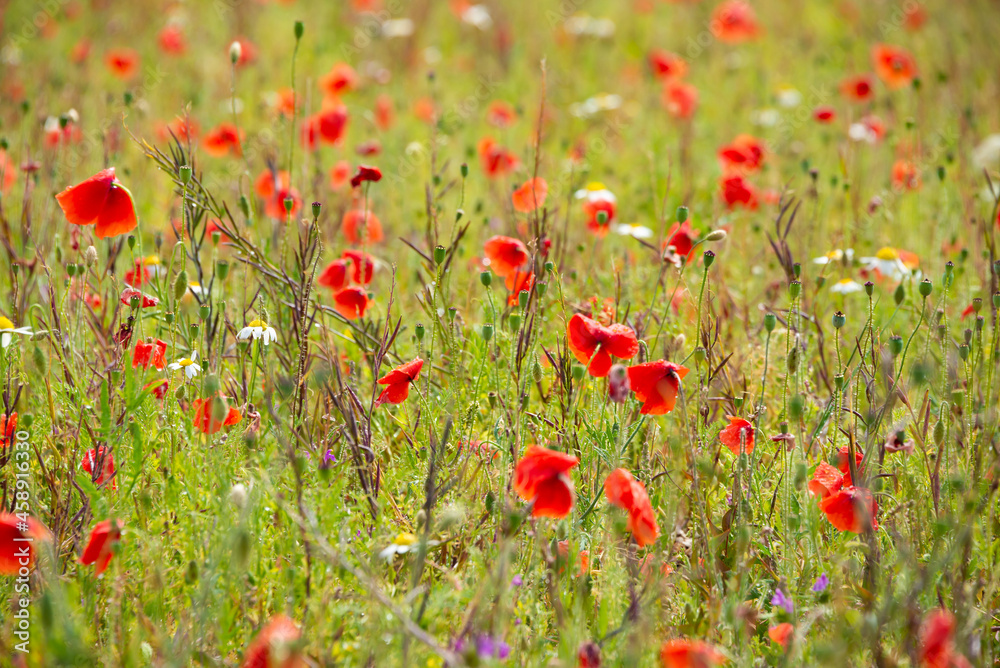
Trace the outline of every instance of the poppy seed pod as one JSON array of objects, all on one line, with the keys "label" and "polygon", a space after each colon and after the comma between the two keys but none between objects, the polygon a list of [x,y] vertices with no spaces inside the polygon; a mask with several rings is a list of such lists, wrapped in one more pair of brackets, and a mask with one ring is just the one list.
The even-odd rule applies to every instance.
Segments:
[{"label": "poppy seed pod", "polygon": [[516,331],[520,328],[521,322],[521,316],[517,314],[511,314],[508,320],[510,327],[512,331]]},{"label": "poppy seed pod", "polygon": [[798,298],[801,292],[802,285],[800,281],[796,280],[789,283],[789,295],[793,300]]},{"label": "poppy seed pod", "polygon": [[485,270],[480,273],[480,281],[484,287],[488,287],[492,284],[492,274],[489,270]]},{"label": "poppy seed pod", "polygon": [[688,220],[689,214],[689,209],[685,206],[678,207],[676,212],[677,222],[682,224]]},{"label": "poppy seed pod", "polygon": [[494,329],[492,324],[486,324],[482,326],[481,333],[484,341],[490,341],[493,335]]},{"label": "poppy seed pod", "polygon": [[469,168],[467,163],[462,163],[460,170],[462,177],[465,178],[467,177],[469,172]]},{"label": "poppy seed pod", "polygon": [[230,266],[228,261],[222,260],[216,261],[216,274],[220,280],[225,280],[228,276]]},{"label": "poppy seed pod", "polygon": [[772,333],[776,326],[776,318],[775,314],[771,313],[767,313],[764,317],[763,322],[765,328],[768,333]]},{"label": "poppy seed pod", "polygon": [[896,306],[899,306],[903,301],[905,297],[905,292],[902,282],[896,288],[894,292],[893,298]]},{"label": "poppy seed pod", "polygon": [[706,270],[714,263],[715,257],[715,253],[710,250],[704,253],[703,257],[704,265]]},{"label": "poppy seed pod", "polygon": [[925,298],[929,296],[932,292],[933,287],[931,281],[926,278],[921,281],[919,285],[919,293]]},{"label": "poppy seed pod", "polygon": [[183,185],[187,185],[190,181],[192,176],[192,167],[188,165],[183,165],[179,167],[178,173],[180,180]]},{"label": "poppy seed pod", "polygon": [[835,329],[839,329],[843,327],[846,322],[846,317],[842,312],[838,311],[832,316],[832,323]]},{"label": "poppy seed pod", "polygon": [[870,298],[873,294],[874,288],[874,283],[871,281],[867,281],[864,285],[865,292]]},{"label": "poppy seed pod", "polygon": [[521,290],[518,294],[518,304],[521,309],[525,309],[529,301],[530,293],[526,290]]},{"label": "poppy seed pod", "polygon": [[220,385],[218,377],[216,374],[210,374],[206,375],[204,383],[205,389],[208,394],[214,394],[218,392],[220,388]]},{"label": "poppy seed pod", "polygon": [[893,335],[889,340],[889,349],[891,354],[895,357],[902,353],[903,347],[903,341],[902,337],[898,335]]},{"label": "poppy seed pod", "polygon": [[435,263],[439,265],[443,263],[445,259],[446,255],[446,248],[442,245],[437,245],[434,250],[434,259]]},{"label": "poppy seed pod", "polygon": [[296,21],[294,25],[294,34],[297,41],[301,39],[304,33],[304,23],[301,21]]},{"label": "poppy seed pod", "polygon": [[797,280],[801,275],[801,263],[795,262],[793,265],[793,274]]},{"label": "poppy seed pod", "polygon": [[312,212],[314,220],[318,218],[322,210],[322,204],[319,202],[313,202],[311,206],[312,208]]},{"label": "poppy seed pod", "polygon": [[414,333],[418,341],[423,340],[425,333],[425,326],[421,323],[417,323],[414,328]]}]

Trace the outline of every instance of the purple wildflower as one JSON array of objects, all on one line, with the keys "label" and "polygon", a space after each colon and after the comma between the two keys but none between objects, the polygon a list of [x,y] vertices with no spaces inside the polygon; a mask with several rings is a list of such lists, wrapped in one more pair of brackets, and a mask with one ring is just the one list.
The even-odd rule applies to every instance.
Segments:
[{"label": "purple wildflower", "polygon": [[519,587],[523,585],[523,580],[520,574],[517,574],[512,578],[511,585],[515,587]]},{"label": "purple wildflower", "polygon": [[789,614],[794,613],[794,604],[792,600],[786,596],[782,589],[777,588],[771,600],[771,604],[781,608]]},{"label": "purple wildflower", "polygon": [[812,591],[816,593],[820,593],[824,591],[828,586],[830,581],[825,572],[817,578],[815,582],[812,586]]}]

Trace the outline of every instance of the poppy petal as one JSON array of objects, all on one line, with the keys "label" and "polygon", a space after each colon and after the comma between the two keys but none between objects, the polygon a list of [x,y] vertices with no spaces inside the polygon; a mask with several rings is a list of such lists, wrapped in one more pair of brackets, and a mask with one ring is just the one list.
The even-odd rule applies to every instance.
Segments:
[{"label": "poppy petal", "polygon": [[574,496],[572,484],[566,476],[559,475],[541,481],[536,488],[535,502],[532,511],[532,517],[550,517],[558,519],[566,517],[572,508]]},{"label": "poppy petal", "polygon": [[98,215],[94,234],[99,238],[107,238],[117,236],[129,232],[137,227],[137,219],[133,200],[128,190],[116,183],[110,189],[103,208]]},{"label": "poppy petal", "polygon": [[94,223],[103,209],[115,179],[114,168],[108,168],[78,184],[67,188],[58,194],[56,198],[68,221],[73,224],[80,225],[88,225]]}]

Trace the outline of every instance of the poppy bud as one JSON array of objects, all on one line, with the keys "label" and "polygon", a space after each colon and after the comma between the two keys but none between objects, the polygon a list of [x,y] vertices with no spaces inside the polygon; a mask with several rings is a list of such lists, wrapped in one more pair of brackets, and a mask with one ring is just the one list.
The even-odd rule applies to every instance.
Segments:
[{"label": "poppy bud", "polygon": [[33,361],[41,376],[44,377],[48,374],[48,360],[43,350],[36,345],[33,349],[32,353]]},{"label": "poppy bud", "polygon": [[596,218],[598,225],[602,226],[606,225],[608,221],[608,215],[606,211],[602,210],[598,212]]},{"label": "poppy bud", "polygon": [[694,358],[697,364],[700,364],[704,362],[706,358],[706,349],[700,346],[694,349]]},{"label": "poppy bud", "polygon": [[250,217],[250,211],[249,202],[245,195],[241,195],[239,201],[239,205],[240,209],[243,214],[244,218],[249,219]]},{"label": "poppy bud", "polygon": [[135,248],[136,243],[136,237],[133,235],[129,235],[127,238],[127,242],[130,250]]},{"label": "poppy bud", "polygon": [[540,383],[543,377],[543,372],[542,368],[536,357],[532,370],[533,374],[533,379],[536,383]]},{"label": "poppy bud", "polygon": [[425,326],[421,323],[417,323],[414,328],[414,333],[418,341],[422,341],[424,337],[425,331]]},{"label": "poppy bud", "polygon": [[959,346],[958,350],[960,358],[964,361],[967,360],[969,353],[969,344],[963,344]]},{"label": "poppy bud", "polygon": [[439,265],[443,263],[445,259],[446,255],[446,248],[442,245],[437,245],[434,250],[434,259],[435,263]]},{"label": "poppy bud", "polygon": [[488,399],[491,409],[495,409],[497,404],[497,397],[496,392],[490,391],[488,394]]},{"label": "poppy bud", "polygon": [[993,295],[992,300],[994,308],[1000,308],[1000,292],[995,292]]},{"label": "poppy bud", "polygon": [[240,527],[237,531],[234,543],[234,554],[236,558],[236,563],[242,566],[245,564],[248,558],[251,546],[249,533],[244,528]]},{"label": "poppy bud", "polygon": [[168,312],[164,313],[164,319],[166,324],[172,324],[174,321],[174,313],[172,312]]},{"label": "poppy bud", "polygon": [[844,378],[843,374],[837,374],[834,378],[835,387],[838,391],[838,392],[842,390],[844,385]]},{"label": "poppy bud", "polygon": [[134,97],[131,91],[126,91],[123,95],[123,101],[125,106],[130,107],[134,99]]},{"label": "poppy bud", "polygon": [[220,280],[225,281],[228,275],[230,266],[228,261],[222,260],[216,261],[216,274]]},{"label": "poppy bud", "polygon": [[795,262],[793,265],[793,274],[797,280],[801,275],[801,263]]},{"label": "poppy bud", "polygon": [[214,394],[218,392],[220,387],[218,376],[215,374],[206,375],[204,383],[206,392],[210,394]]},{"label": "poppy bud", "polygon": [[242,49],[240,41],[235,41],[231,43],[229,49],[229,53],[230,59],[232,64],[236,64],[240,60],[242,53]]},{"label": "poppy bud", "polygon": [[972,330],[968,328],[967,327],[964,331],[964,340],[966,344],[971,344],[972,334]]},{"label": "poppy bud", "polygon": [[486,324],[482,326],[481,333],[484,341],[490,341],[493,335],[494,329],[492,324]]},{"label": "poppy bud", "polygon": [[839,329],[843,327],[846,322],[846,317],[842,312],[838,311],[833,315],[832,322],[834,328]]},{"label": "poppy bud", "polygon": [[707,269],[713,264],[715,257],[715,253],[710,250],[704,253],[703,259],[705,268]]},{"label": "poppy bud", "polygon": [[889,349],[891,354],[895,357],[902,353],[903,345],[903,341],[902,337],[898,335],[893,335],[889,340]]},{"label": "poppy bud", "polygon": [[[800,420],[804,411],[804,397],[801,395],[795,395],[789,399],[789,417],[793,420]],[[793,374],[795,370],[790,367],[790,370]],[[798,348],[793,348],[794,352]]]},{"label": "poppy bud", "polygon": [[676,211],[676,217],[678,223],[682,224],[688,220],[689,214],[689,209],[685,206],[679,206]]},{"label": "poppy bud", "polygon": [[518,295],[518,303],[520,308],[522,309],[526,308],[530,297],[529,292],[525,290],[521,290]]},{"label": "poppy bud", "polygon": [[775,314],[771,313],[767,313],[764,317],[763,322],[765,328],[768,333],[772,333],[776,326],[776,318]]},{"label": "poppy bud", "polygon": [[187,185],[190,181],[192,176],[192,167],[188,165],[183,165],[179,167],[178,173],[180,180],[183,185]]},{"label": "poppy bud", "polygon": [[224,422],[228,414],[229,410],[228,402],[222,396],[218,396],[213,399],[212,408],[212,419],[220,423]]},{"label": "poppy bud", "polygon": [[211,239],[213,246],[218,246],[221,241],[221,232],[218,230],[213,230],[211,233]]},{"label": "poppy bud", "polygon": [[29,430],[33,424],[33,414],[27,412],[21,419],[21,424],[25,430]]},{"label": "poppy bud", "polygon": [[818,276],[816,279],[816,284],[818,289],[821,289],[825,284],[826,280],[824,276]]},{"label": "poppy bud", "polygon": [[312,206],[312,212],[314,220],[318,219],[322,209],[322,204],[319,202],[313,202],[311,206]]},{"label": "poppy bud", "polygon": [[929,279],[924,278],[919,285],[919,293],[925,298],[931,295],[933,285]]},{"label": "poppy bud", "polygon": [[937,167],[937,174],[940,181],[944,180],[946,175],[946,171],[945,166],[941,165]]},{"label": "poppy bud", "polygon": [[511,314],[508,319],[509,324],[512,331],[516,331],[520,328],[521,320],[521,316],[517,314]]},{"label": "poppy bud", "polygon": [[66,269],[68,276],[72,278],[76,273],[76,265],[71,263],[67,265]]},{"label": "poppy bud", "polygon": [[[940,447],[944,440],[945,425],[943,419],[939,419],[935,424],[933,430],[933,438],[936,445]],[[943,406],[947,405],[945,402]],[[943,414],[943,407],[942,412]]]},{"label": "poppy bud", "polygon": [[619,403],[624,403],[629,396],[631,389],[626,367],[622,364],[615,364],[610,370],[608,375],[609,387],[609,399],[614,402]]},{"label": "poppy bud", "polygon": [[975,326],[976,332],[981,332],[984,326],[984,316],[977,316]]},{"label": "poppy bud", "polygon": [[797,346],[793,346],[790,351],[786,361],[788,370],[791,373],[796,373],[798,366],[799,354],[799,350]]},{"label": "poppy bud", "polygon": [[491,285],[492,279],[492,273],[488,270],[483,270],[480,275],[480,280],[483,286],[488,287]]},{"label": "poppy bud", "polygon": [[302,21],[296,21],[294,25],[294,34],[297,41],[301,39],[304,33],[304,25]]},{"label": "poppy bud", "polygon": [[789,293],[792,300],[797,299],[801,293],[801,288],[802,286],[800,281],[796,280],[789,283]]},{"label": "poppy bud", "polygon": [[736,409],[736,412],[740,412],[742,409],[744,403],[744,399],[743,395],[738,397],[734,397],[734,405]]},{"label": "poppy bud", "polygon": [[191,559],[188,563],[185,573],[185,582],[190,585],[196,583],[199,576],[197,562]]},{"label": "poppy bud", "polygon": [[182,269],[175,280],[174,287],[174,296],[176,300],[182,298],[188,289],[188,275],[186,271]]},{"label": "poppy bud", "polygon": [[84,257],[87,268],[93,266],[97,263],[98,258],[98,254],[96,248],[91,245],[85,250]]},{"label": "poppy bud", "polygon": [[286,197],[283,201],[283,206],[286,213],[290,214],[294,206],[294,200],[290,197]]},{"label": "poppy bud", "polygon": [[572,367],[572,376],[574,380],[578,381],[582,380],[585,374],[585,366],[578,364],[574,364]]},{"label": "poppy bud", "polygon": [[553,273],[554,271],[554,263],[551,261],[546,261],[544,265],[544,268],[547,273]]},{"label": "poppy bud", "polygon": [[711,242],[715,242],[722,241],[726,239],[728,235],[726,231],[721,229],[717,229],[709,233],[705,238],[705,240]]},{"label": "poppy bud", "polygon": [[893,298],[896,305],[897,306],[901,305],[905,297],[905,292],[902,282],[896,288],[894,292]]}]

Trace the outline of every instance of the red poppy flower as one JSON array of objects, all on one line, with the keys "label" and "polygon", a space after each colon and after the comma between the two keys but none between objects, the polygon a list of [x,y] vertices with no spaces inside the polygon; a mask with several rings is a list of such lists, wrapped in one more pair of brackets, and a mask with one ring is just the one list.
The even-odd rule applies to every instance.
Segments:
[{"label": "red poppy flower", "polygon": [[338,103],[329,105],[318,114],[318,130],[321,140],[329,144],[337,144],[342,138],[346,129],[348,118],[347,107]]},{"label": "red poppy flower", "polygon": [[386,386],[375,401],[375,408],[384,403],[400,404],[407,398],[410,386],[417,378],[422,368],[423,361],[420,357],[395,368],[387,374],[377,380],[377,384]]},{"label": "red poppy flower", "polygon": [[35,552],[34,542],[30,539],[49,539],[49,534],[46,528],[32,517],[0,511],[0,575],[19,575],[22,568],[29,568],[34,564]]},{"label": "red poppy flower", "polygon": [[359,165],[357,173],[351,178],[351,186],[355,188],[359,187],[364,182],[376,182],[380,181],[382,177],[382,173],[379,168],[363,165]]},{"label": "red poppy flower", "polygon": [[[290,177],[288,172],[283,170],[275,172],[265,168],[260,174],[255,182],[255,191],[265,202],[265,215],[274,218],[283,219],[290,215],[294,216],[301,207],[301,199],[297,190],[290,186]],[[285,209],[285,199],[292,199],[291,212]]]},{"label": "red poppy flower", "polygon": [[239,37],[228,44],[227,49],[230,48],[233,42],[238,43],[240,47],[239,57],[236,64],[238,66],[245,66],[254,63],[257,59],[258,50],[255,44],[245,37]]},{"label": "red poppy flower", "polygon": [[678,78],[682,78],[686,75],[688,68],[686,61],[677,54],[660,49],[652,49],[648,56],[648,62],[653,75],[662,80],[666,80]]},{"label": "red poppy flower", "polygon": [[877,44],[872,49],[871,55],[874,69],[879,78],[891,89],[898,89],[909,85],[917,75],[916,64],[909,52],[899,47],[883,44]]},{"label": "red poppy flower", "polygon": [[329,96],[334,97],[338,97],[343,94],[349,92],[357,87],[358,77],[354,69],[348,64],[342,62],[334,64],[328,73],[320,77],[319,82],[320,88]]},{"label": "red poppy flower", "polygon": [[665,642],[661,647],[660,657],[663,668],[709,668],[714,665],[723,665],[726,661],[725,657],[711,645],[702,641],[683,639],[676,639]]},{"label": "red poppy flower", "polygon": [[721,195],[723,200],[726,204],[728,209],[733,209],[739,204],[751,210],[755,210],[758,206],[758,195],[756,190],[741,174],[734,174],[721,179],[720,184]]},{"label": "red poppy flower", "polygon": [[971,668],[971,663],[963,656],[955,651],[954,642],[955,619],[951,613],[944,609],[936,609],[928,614],[924,621],[921,629],[920,650],[920,665],[924,668]]},{"label": "red poppy flower", "polygon": [[130,306],[132,298],[141,298],[141,308],[148,308],[157,306],[159,302],[158,298],[146,294],[135,288],[127,285],[120,295],[120,302],[124,305]]},{"label": "red poppy flower", "polygon": [[130,286],[140,286],[150,281],[150,274],[148,270],[141,260],[136,260],[133,267],[129,270],[125,272],[123,276],[126,284]]},{"label": "red poppy flower", "polygon": [[745,453],[749,455],[753,452],[755,445],[754,440],[755,430],[752,424],[748,420],[733,416],[727,416],[730,422],[730,424],[720,432],[720,440],[727,447],[737,456],[741,453],[741,446]]},{"label": "red poppy flower", "polygon": [[507,149],[498,145],[495,140],[490,137],[485,137],[478,143],[478,151],[483,171],[491,178],[499,177],[508,174],[519,166],[519,159]]},{"label": "red poppy flower", "polygon": [[4,150],[0,148],[0,192],[6,192],[17,182],[17,168],[9,158]]},{"label": "red poppy flower", "polygon": [[168,122],[157,125],[157,136],[160,141],[165,142],[170,141],[173,136],[182,142],[193,141],[197,139],[200,133],[200,127],[197,121],[188,117],[177,117]]},{"label": "red poppy flower", "polygon": [[630,359],[638,353],[639,344],[634,331],[628,326],[621,324],[613,324],[607,327],[603,326],[594,320],[578,313],[571,317],[567,325],[567,339],[569,348],[579,362],[588,365],[588,371],[592,377],[607,377],[613,363],[612,356],[624,359]]},{"label": "red poppy flower", "polygon": [[150,392],[156,399],[161,400],[165,397],[168,390],[169,384],[168,379],[159,379],[146,384],[143,388],[150,391]]},{"label": "red poppy flower", "polygon": [[844,476],[842,472],[825,461],[819,464],[814,472],[812,480],[808,484],[808,491],[820,500],[827,498],[841,489],[844,484]]},{"label": "red poppy flower", "polygon": [[[239,423],[242,418],[241,412],[236,408],[228,405],[226,398],[221,396],[204,399],[195,399],[192,403],[194,411],[193,425],[202,432],[208,434],[215,434],[224,426],[231,426]],[[221,401],[225,416],[221,421],[214,416],[214,404],[217,398]]]},{"label": "red poppy flower", "polygon": [[0,449],[5,449],[11,445],[15,436],[18,419],[18,412],[11,412],[9,416],[0,413]]},{"label": "red poppy flower", "polygon": [[388,94],[381,94],[376,99],[373,113],[375,120],[376,127],[383,131],[389,130],[394,123],[395,113],[395,109],[393,100]]},{"label": "red poppy flower", "polygon": [[366,212],[360,209],[352,209],[345,212],[341,225],[345,238],[352,244],[375,243],[381,242],[384,237],[381,223],[377,216],[371,211]]},{"label": "red poppy flower", "polygon": [[372,280],[374,268],[374,260],[371,255],[359,250],[350,249],[343,252],[342,258],[349,260],[353,268],[352,280],[360,285],[368,285]]},{"label": "red poppy flower", "polygon": [[507,277],[517,272],[520,267],[527,263],[530,257],[528,250],[524,243],[517,239],[505,236],[494,236],[486,241],[484,245],[484,254],[489,261],[489,268],[500,277]]},{"label": "red poppy flower", "polygon": [[662,360],[635,365],[628,368],[629,383],[638,400],[642,402],[640,413],[651,415],[663,415],[672,411],[680,388],[680,382],[689,371],[686,367]]},{"label": "red poppy flower", "polygon": [[304,668],[305,664],[295,647],[300,637],[300,631],[297,625],[290,619],[283,615],[274,616],[254,639],[247,650],[241,668]]},{"label": "red poppy flower", "polygon": [[165,355],[167,344],[161,340],[157,339],[148,342],[142,341],[137,342],[135,346],[132,361],[132,367],[136,369],[139,365],[146,369],[151,362],[157,370],[161,370],[166,366]]},{"label": "red poppy flower", "polygon": [[348,273],[352,262],[348,259],[341,258],[330,262],[318,277],[317,282],[319,285],[330,288],[335,292],[344,288],[349,284],[349,280]]},{"label": "red poppy flower", "polygon": [[659,531],[654,512],[644,485],[633,477],[627,470],[620,468],[613,471],[606,480],[604,485],[605,495],[609,503],[628,512],[629,516],[627,528],[633,535],[639,547],[645,547],[654,543],[659,535]]},{"label": "red poppy flower", "polygon": [[667,234],[667,240],[664,244],[663,249],[666,250],[672,246],[674,254],[678,257],[685,257],[690,261],[692,251],[694,244],[697,240],[697,232],[691,227],[690,220],[683,223],[676,222],[672,225]]},{"label": "red poppy flower", "polygon": [[552,517],[558,519],[565,517],[572,508],[574,496],[573,484],[567,473],[580,462],[577,457],[533,445],[529,445],[515,469],[514,491],[523,499],[534,503],[532,510],[532,517]]},{"label": "red poppy flower", "polygon": [[330,178],[330,185],[333,190],[338,190],[345,186],[350,180],[351,176],[350,171],[351,167],[349,162],[345,160],[341,160],[332,167],[329,174]]},{"label": "red poppy flower", "polygon": [[219,233],[219,243],[225,244],[231,242],[231,239],[223,232],[218,219],[209,219],[206,224],[206,228],[205,232],[207,237],[211,239],[215,233]]},{"label": "red poppy flower", "polygon": [[96,575],[100,575],[107,569],[114,554],[114,547],[119,541],[121,537],[121,529],[117,520],[105,520],[96,524],[91,531],[88,542],[80,559],[80,563],[84,565],[96,564]]},{"label": "red poppy flower", "polygon": [[206,134],[202,141],[202,146],[207,154],[213,157],[223,157],[230,154],[237,156],[242,155],[242,143],[244,139],[244,133],[233,124],[228,122],[223,122]]},{"label": "red poppy flower", "polygon": [[364,317],[366,311],[370,304],[367,292],[363,288],[356,286],[351,286],[335,292],[334,297],[335,308],[341,315],[347,319],[355,319]]},{"label": "red poppy flower", "polygon": [[[600,238],[606,236],[616,215],[616,204],[615,200],[605,197],[595,196],[585,200],[583,204],[583,211],[587,218],[587,226],[588,230]],[[603,223],[600,221],[603,217]]]},{"label": "red poppy flower", "polygon": [[729,172],[737,170],[747,173],[755,172],[763,163],[765,156],[765,149],[763,143],[756,137],[746,134],[740,134],[729,144],[719,149],[718,157],[724,171]]},{"label": "red poppy flower", "polygon": [[[111,481],[111,486],[112,490],[117,490],[117,482],[114,476],[115,470],[115,465],[113,453],[104,446],[98,446],[97,448],[88,450],[84,455],[81,464],[82,469],[90,475],[95,485],[99,487],[109,480]],[[95,480],[93,477],[94,472],[100,466],[100,472]]]},{"label": "red poppy flower", "polygon": [[81,39],[71,48],[69,57],[71,62],[78,65],[86,61],[89,56],[92,46],[91,42],[86,39]]},{"label": "red poppy flower", "polygon": [[662,87],[661,102],[669,114],[675,118],[682,119],[687,119],[692,117],[698,106],[699,94],[695,86],[684,81],[670,80]]},{"label": "red poppy flower", "polygon": [[95,224],[94,234],[99,238],[113,237],[129,232],[137,227],[137,218],[132,194],[115,178],[115,168],[108,168],[78,184],[67,188],[55,196],[69,223],[84,226]]},{"label": "red poppy flower", "polygon": [[546,180],[540,177],[536,177],[527,181],[518,188],[512,194],[512,202],[515,210],[523,213],[527,213],[543,207],[547,198],[548,190],[548,186]]},{"label": "red poppy flower", "polygon": [[508,103],[504,101],[496,100],[491,102],[487,110],[486,117],[486,121],[490,124],[501,129],[510,127],[517,118],[516,110]]},{"label": "red poppy flower", "polygon": [[[846,484],[851,484],[849,476],[850,475],[849,454],[850,451],[849,446],[844,445],[838,449],[837,468],[844,474],[848,476]],[[860,450],[855,449],[855,468],[860,467],[864,456]]]},{"label": "red poppy flower", "polygon": [[105,58],[105,64],[114,76],[120,79],[125,80],[133,78],[139,70],[139,56],[133,49],[114,49],[107,52]]},{"label": "red poppy flower", "polygon": [[836,118],[836,111],[832,106],[826,105],[817,106],[813,111],[813,119],[822,124],[831,124]]},{"label": "red poppy flower", "polygon": [[759,32],[754,11],[750,4],[741,0],[730,0],[717,6],[713,12],[710,24],[710,30],[719,41],[731,44],[741,43],[755,38]]},{"label": "red poppy flower", "polygon": [[894,188],[898,190],[915,190],[920,188],[921,184],[921,179],[919,169],[914,163],[904,160],[898,160],[893,163],[891,175]]},{"label": "red poppy flower", "polygon": [[303,147],[308,151],[314,151],[318,149],[320,144],[320,133],[319,129],[320,121],[318,114],[314,114],[304,118],[302,124],[300,131],[300,140]]},{"label": "red poppy flower", "polygon": [[187,45],[183,30],[177,25],[166,25],[160,32],[158,36],[158,42],[161,51],[169,55],[181,55],[186,51]]},{"label": "red poppy flower", "polygon": [[820,501],[819,506],[833,526],[841,530],[859,534],[865,532],[870,526],[873,530],[879,528],[876,517],[877,511],[877,504],[874,500],[869,490],[851,485],[842,488]]},{"label": "red poppy flower", "polygon": [[843,96],[850,101],[857,103],[865,102],[873,98],[874,92],[874,82],[870,74],[861,74],[847,77],[840,83],[840,91]]},{"label": "red poppy flower", "polygon": [[535,276],[533,272],[529,271],[526,272],[518,271],[506,277],[505,281],[505,285],[509,293],[508,298],[508,306],[517,306],[520,292],[530,292],[534,286]]},{"label": "red poppy flower", "polygon": [[790,623],[786,622],[772,626],[768,629],[768,634],[771,640],[785,649],[787,649],[789,641],[794,633],[794,626]]}]

